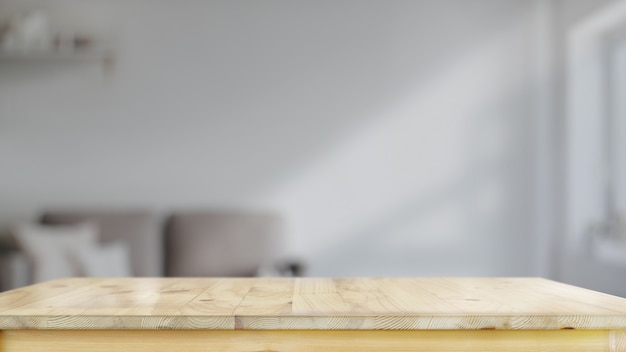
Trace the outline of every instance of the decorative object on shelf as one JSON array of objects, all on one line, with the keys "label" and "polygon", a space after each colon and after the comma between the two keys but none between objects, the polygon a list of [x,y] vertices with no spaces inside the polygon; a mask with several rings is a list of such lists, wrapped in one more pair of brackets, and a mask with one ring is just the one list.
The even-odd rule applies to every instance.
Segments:
[{"label": "decorative object on shelf", "polygon": [[45,52],[51,50],[52,44],[52,37],[49,22],[47,16],[41,12],[31,12],[21,17],[14,18],[4,25],[4,30],[1,39],[1,47],[4,52],[11,53],[16,53]]},{"label": "decorative object on shelf", "polygon": [[23,15],[13,16],[4,22],[0,22],[0,61],[17,63],[70,61],[101,61],[105,72],[112,71],[115,59],[106,41],[100,35],[96,36],[90,33],[76,31],[69,26],[65,29],[50,25],[51,21],[46,13],[39,11],[33,11]]},{"label": "decorative object on shelf", "polygon": [[84,34],[68,33],[57,33],[54,37],[52,42],[53,44],[53,50],[59,52],[76,52],[83,51],[91,49],[94,45],[94,39],[89,35]]}]

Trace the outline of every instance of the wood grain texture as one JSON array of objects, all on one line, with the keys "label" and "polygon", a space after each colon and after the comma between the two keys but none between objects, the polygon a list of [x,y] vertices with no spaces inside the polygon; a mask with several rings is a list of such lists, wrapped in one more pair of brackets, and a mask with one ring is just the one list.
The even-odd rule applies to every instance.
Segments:
[{"label": "wood grain texture", "polygon": [[[577,329],[626,330],[626,299],[538,278],[224,278],[72,278],[53,281],[0,293],[0,330],[23,329],[97,330],[102,329],[183,330],[480,330],[544,330]],[[616,344],[624,339],[615,334]]]},{"label": "wood grain texture", "polygon": [[210,351],[340,351],[364,352],[371,351],[497,351],[588,352],[599,351],[624,352],[624,348],[614,349],[610,347],[609,332],[596,330],[524,331],[252,331],[135,331],[131,330],[119,331],[61,331],[39,330],[17,330],[5,332],[4,351],[17,352],[59,352],[74,351],[97,352],[123,351],[134,352],[160,352],[183,351],[191,352]]},{"label": "wood grain texture", "polygon": [[626,331],[622,330],[617,330],[619,331],[611,331],[609,337],[609,351],[613,352],[622,351],[626,351]]}]

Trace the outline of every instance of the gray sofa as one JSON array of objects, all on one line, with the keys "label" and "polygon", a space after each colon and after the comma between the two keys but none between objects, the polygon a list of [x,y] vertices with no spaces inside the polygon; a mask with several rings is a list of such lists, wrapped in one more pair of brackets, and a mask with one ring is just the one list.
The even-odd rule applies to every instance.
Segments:
[{"label": "gray sofa", "polygon": [[[186,277],[239,276],[253,276],[262,272],[280,275],[301,275],[301,265],[293,262],[278,262],[276,255],[281,243],[281,220],[276,214],[227,211],[208,211],[176,212],[164,218],[145,211],[85,212],[45,212],[39,221],[43,224],[59,225],[90,221],[98,225],[101,243],[124,242],[129,248],[129,262],[133,276],[152,277],[167,276]],[[4,238],[0,253],[0,290],[6,290],[32,283],[31,267],[28,259],[10,239]]]}]

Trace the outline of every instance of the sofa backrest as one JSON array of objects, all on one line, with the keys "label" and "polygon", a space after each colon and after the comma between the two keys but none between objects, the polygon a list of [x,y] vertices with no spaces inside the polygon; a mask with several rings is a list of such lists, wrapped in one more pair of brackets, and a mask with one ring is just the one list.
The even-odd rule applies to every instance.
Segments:
[{"label": "sofa backrest", "polygon": [[282,226],[280,218],[274,214],[216,211],[203,211],[199,212],[181,212],[172,214],[167,221],[165,233],[167,253],[166,264],[166,275],[179,277],[244,276],[255,276],[261,266],[268,264],[273,260],[281,241],[281,230]]}]

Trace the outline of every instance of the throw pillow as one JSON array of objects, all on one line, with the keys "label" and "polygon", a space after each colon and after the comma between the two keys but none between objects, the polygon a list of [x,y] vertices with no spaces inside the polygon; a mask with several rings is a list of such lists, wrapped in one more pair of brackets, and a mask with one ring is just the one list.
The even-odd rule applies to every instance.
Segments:
[{"label": "throw pillow", "polygon": [[91,277],[125,277],[132,276],[129,259],[129,248],[125,243],[119,242],[108,243],[110,244],[95,245],[89,244],[79,250],[72,250],[69,254],[70,259],[78,270],[79,275]]},{"label": "throw pillow", "polygon": [[98,230],[96,225],[91,223],[82,223],[74,225],[60,225],[50,226],[31,224],[25,224],[15,227],[13,232],[18,244],[32,262],[33,266],[33,278],[35,282],[40,282],[63,277],[68,277],[77,276],[77,270],[72,264],[68,257],[68,252],[76,252],[85,247],[95,245],[98,237]]}]

